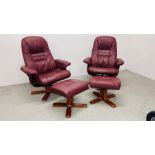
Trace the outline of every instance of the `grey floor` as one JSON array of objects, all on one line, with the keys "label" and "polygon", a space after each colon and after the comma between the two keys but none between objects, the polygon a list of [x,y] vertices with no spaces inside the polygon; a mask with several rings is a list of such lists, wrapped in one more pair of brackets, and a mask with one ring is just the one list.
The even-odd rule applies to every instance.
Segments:
[{"label": "grey floor", "polygon": [[[73,109],[72,114],[72,118],[68,119],[64,117],[66,108],[53,108],[52,105],[53,102],[64,101],[64,98],[54,94],[51,95],[47,102],[41,102],[42,95],[30,95],[31,89],[35,89],[29,84],[24,84],[4,87],[0,87],[0,120],[9,121],[15,120],[16,121],[145,121],[146,114],[150,111],[155,109],[155,81],[142,76],[131,72],[126,70],[120,72],[119,77],[122,82],[122,86],[120,90],[116,91],[108,91],[116,94],[116,98],[110,99],[117,104],[117,108],[114,109],[110,107],[102,102],[100,102],[94,105],[90,105],[89,101],[95,98],[92,93],[93,89],[90,89],[76,96],[75,97],[75,102],[88,103],[88,109]],[[88,80],[90,76],[84,76],[82,77],[75,77],[79,79]]]}]

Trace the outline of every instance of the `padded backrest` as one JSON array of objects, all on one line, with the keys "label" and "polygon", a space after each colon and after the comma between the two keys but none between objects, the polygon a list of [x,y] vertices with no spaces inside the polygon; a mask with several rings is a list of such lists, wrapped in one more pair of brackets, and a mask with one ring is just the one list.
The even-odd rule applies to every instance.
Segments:
[{"label": "padded backrest", "polygon": [[47,43],[45,39],[41,37],[37,36],[31,36],[29,37],[23,38],[22,43],[22,51],[25,63],[26,66],[37,70],[39,74],[40,73],[44,73],[52,70],[56,68],[56,65],[53,57],[51,53]]},{"label": "padded backrest", "polygon": [[113,67],[115,65],[117,57],[117,46],[116,39],[114,37],[108,36],[100,36],[95,39],[92,51],[92,65],[98,67]]}]

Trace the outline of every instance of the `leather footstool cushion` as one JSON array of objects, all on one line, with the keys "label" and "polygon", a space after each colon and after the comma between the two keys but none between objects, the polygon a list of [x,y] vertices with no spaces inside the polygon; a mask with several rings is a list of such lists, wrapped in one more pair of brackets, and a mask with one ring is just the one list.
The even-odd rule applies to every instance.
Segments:
[{"label": "leather footstool cushion", "polygon": [[105,76],[95,76],[91,78],[90,83],[90,87],[94,88],[109,89],[114,89],[119,90],[121,86],[121,82],[119,78],[115,77]]},{"label": "leather footstool cushion", "polygon": [[51,86],[51,92],[55,93],[68,98],[71,97],[72,97],[88,89],[89,89],[88,83],[80,80],[68,79],[70,80],[64,80],[66,81],[59,82]]}]

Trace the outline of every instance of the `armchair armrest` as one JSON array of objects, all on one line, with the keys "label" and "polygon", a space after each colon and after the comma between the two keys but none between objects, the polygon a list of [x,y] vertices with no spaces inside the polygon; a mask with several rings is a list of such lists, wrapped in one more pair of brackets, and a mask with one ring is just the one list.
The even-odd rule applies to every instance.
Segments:
[{"label": "armchair armrest", "polygon": [[116,67],[118,67],[124,64],[124,61],[120,58],[118,58],[116,62]]},{"label": "armchair armrest", "polygon": [[71,63],[65,60],[55,59],[56,66],[61,69],[66,69],[67,67],[67,66],[71,65]]},{"label": "armchair armrest", "polygon": [[20,69],[25,73],[29,75],[34,75],[39,73],[35,70],[35,69],[24,66],[23,65]]},{"label": "armchair armrest", "polygon": [[83,62],[89,65],[91,65],[91,57],[87,57],[87,58],[83,60]]}]

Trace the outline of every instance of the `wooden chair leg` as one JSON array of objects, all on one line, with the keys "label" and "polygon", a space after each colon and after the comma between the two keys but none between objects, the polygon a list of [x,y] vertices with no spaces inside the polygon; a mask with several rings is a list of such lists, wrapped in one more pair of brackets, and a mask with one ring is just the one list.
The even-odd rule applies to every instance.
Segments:
[{"label": "wooden chair leg", "polygon": [[46,90],[38,90],[37,91],[33,91],[32,90],[31,95],[39,94],[46,93]]},{"label": "wooden chair leg", "polygon": [[48,92],[46,92],[42,99],[42,101],[47,101],[48,97],[49,99],[50,93]]}]

